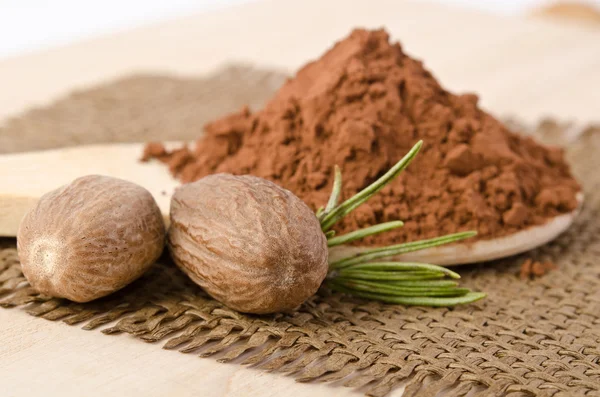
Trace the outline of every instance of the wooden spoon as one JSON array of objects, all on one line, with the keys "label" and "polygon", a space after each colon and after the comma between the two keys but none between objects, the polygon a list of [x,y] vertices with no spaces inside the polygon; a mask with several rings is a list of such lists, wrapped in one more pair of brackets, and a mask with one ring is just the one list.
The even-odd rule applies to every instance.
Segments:
[{"label": "wooden spoon", "polygon": [[[15,237],[20,221],[28,209],[44,194],[81,176],[92,174],[98,174],[116,177],[134,182],[148,189],[154,196],[167,222],[171,195],[179,184],[169,173],[165,166],[157,162],[141,163],[139,159],[143,149],[143,144],[123,144],[94,145],[43,151],[0,155],[0,236]],[[580,208],[575,211],[556,217],[544,225],[535,227],[504,237],[472,243],[461,243],[424,250],[400,256],[401,259],[443,265],[455,265],[486,261],[513,255],[524,252],[549,242],[563,232],[571,225]],[[332,251],[332,256],[346,255],[361,249],[357,247],[338,247]],[[583,203],[583,196],[579,196],[579,203]],[[172,143],[175,147],[181,144]]]}]

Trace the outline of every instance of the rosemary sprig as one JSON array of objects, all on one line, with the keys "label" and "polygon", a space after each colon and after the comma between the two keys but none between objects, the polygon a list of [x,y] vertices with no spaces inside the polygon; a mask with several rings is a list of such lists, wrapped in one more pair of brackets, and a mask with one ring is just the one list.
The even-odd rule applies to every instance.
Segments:
[{"label": "rosemary sprig", "polygon": [[[484,293],[471,291],[467,288],[460,288],[456,281],[460,276],[449,269],[436,265],[410,262],[388,261],[380,261],[402,254],[451,243],[475,236],[477,232],[462,232],[425,240],[368,249],[330,263],[330,269],[327,280],[328,285],[334,290],[364,298],[405,305],[448,306],[471,303],[485,297]],[[420,140],[405,156],[380,178],[354,196],[339,204],[342,187],[342,173],[336,165],[332,193],[326,206],[318,209],[317,215],[327,239],[329,247],[345,244],[373,235],[404,226],[401,221],[388,222],[361,229],[336,237],[332,227],[344,217],[377,193],[395,178],[409,165],[424,144]]]}]

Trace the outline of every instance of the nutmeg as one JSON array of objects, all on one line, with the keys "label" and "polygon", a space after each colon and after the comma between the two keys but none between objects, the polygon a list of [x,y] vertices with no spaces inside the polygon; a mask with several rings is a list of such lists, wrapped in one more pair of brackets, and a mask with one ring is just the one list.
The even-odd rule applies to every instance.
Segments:
[{"label": "nutmeg", "polygon": [[228,306],[242,312],[262,314],[294,309],[315,293],[326,276],[328,269],[328,254],[327,241],[316,216],[306,204],[289,191],[267,180],[252,176],[235,176],[227,174],[215,174],[178,188],[172,198],[170,214],[171,224],[168,235],[168,245],[175,263],[211,296]]},{"label": "nutmeg", "polygon": [[166,231],[161,213],[151,194],[145,189],[131,182],[109,177],[92,175],[76,179],[72,183],[45,194],[25,216],[20,225],[17,237],[17,245],[23,273],[31,285],[41,293],[52,296],[65,298],[78,302],[86,302],[105,296],[122,288],[142,275],[163,252]]}]

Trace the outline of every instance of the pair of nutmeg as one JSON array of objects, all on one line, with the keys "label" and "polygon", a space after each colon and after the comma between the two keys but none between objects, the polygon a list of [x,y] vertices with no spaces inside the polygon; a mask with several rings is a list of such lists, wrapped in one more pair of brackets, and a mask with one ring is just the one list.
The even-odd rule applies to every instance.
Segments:
[{"label": "pair of nutmeg", "polygon": [[29,283],[41,293],[80,302],[87,302],[111,294],[137,279],[160,257],[166,241],[175,263],[195,282],[214,298],[236,310],[252,313],[269,313],[293,309],[315,293],[326,276],[328,269],[327,242],[317,218],[307,205],[292,193],[271,182],[257,177],[216,174],[178,188],[172,198],[170,214],[171,224],[167,234],[161,213],[151,194],[145,189],[131,182],[104,176],[86,176],[43,196],[22,220],[17,237],[18,250],[23,272]]}]

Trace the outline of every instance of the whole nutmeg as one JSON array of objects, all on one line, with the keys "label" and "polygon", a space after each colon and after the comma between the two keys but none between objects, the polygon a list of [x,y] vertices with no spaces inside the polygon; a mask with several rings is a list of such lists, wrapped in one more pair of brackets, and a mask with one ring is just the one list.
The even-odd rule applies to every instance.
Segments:
[{"label": "whole nutmeg", "polygon": [[38,202],[25,216],[19,227],[17,238],[18,253],[24,275],[32,286],[41,293],[52,296],[65,298],[78,302],[86,302],[105,296],[122,288],[142,275],[162,253],[165,242],[165,225],[160,211],[151,194],[145,189],[131,182],[109,177],[92,175],[76,179],[71,183],[46,194]]},{"label": "whole nutmeg", "polygon": [[172,198],[170,214],[171,224],[168,235],[168,245],[175,263],[211,296],[233,309],[243,312],[261,314],[294,309],[315,293],[328,273],[328,251],[326,238],[316,216],[306,204],[289,191],[267,180],[252,176],[235,176],[227,174],[215,174],[178,188]]}]

